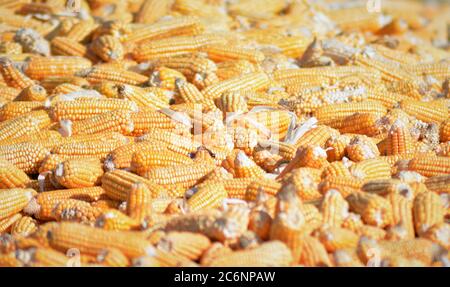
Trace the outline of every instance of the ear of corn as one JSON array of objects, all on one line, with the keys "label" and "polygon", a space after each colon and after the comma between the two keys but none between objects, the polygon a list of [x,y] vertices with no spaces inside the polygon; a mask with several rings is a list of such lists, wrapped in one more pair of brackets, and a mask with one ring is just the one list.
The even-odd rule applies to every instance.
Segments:
[{"label": "ear of corn", "polygon": [[57,165],[54,171],[54,175],[57,183],[67,188],[77,188],[94,186],[99,184],[103,173],[103,168],[99,160],[78,160],[74,159],[65,161]]},{"label": "ear of corn", "polygon": [[14,189],[3,190],[0,194],[0,202],[1,206],[0,219],[3,219],[16,214],[25,208],[28,204],[36,192],[32,189],[28,189],[12,188]]},{"label": "ear of corn", "polygon": [[[236,251],[224,256],[219,257],[212,261],[209,265],[210,266],[224,267],[229,266],[252,266],[256,267],[281,266],[288,266],[292,263],[293,259],[292,255],[289,249],[284,244],[276,240],[262,244],[260,247],[246,251]],[[262,254],[266,254],[266,256],[261,256]]]},{"label": "ear of corn", "polygon": [[4,189],[13,188],[22,188],[26,187],[30,183],[30,179],[25,172],[15,166],[6,160],[0,160],[0,188]]},{"label": "ear of corn", "polygon": [[421,235],[425,233],[430,227],[436,224],[442,223],[444,216],[444,208],[442,202],[440,198],[436,193],[430,192],[423,192],[418,195],[414,200],[413,210],[414,218],[414,224],[417,234]]},{"label": "ear of corn", "polygon": [[65,251],[70,248],[76,248],[82,253],[94,255],[105,248],[116,248],[124,253],[126,256],[133,257],[141,256],[153,251],[152,245],[144,239],[138,235],[134,235],[128,232],[104,230],[87,226],[77,223],[69,223],[64,222],[50,229],[48,235],[50,245],[58,250]]},{"label": "ear of corn", "polygon": [[392,220],[392,209],[389,201],[381,197],[374,194],[360,192],[356,192],[351,194],[347,198],[351,210],[361,215],[364,221],[368,224],[376,226],[381,227],[391,224]]},{"label": "ear of corn", "polygon": [[390,1],[382,4],[347,1],[299,1],[147,0],[29,1],[0,0],[0,215],[0,266],[45,267],[49,266],[124,267],[128,266],[179,267],[218,266],[415,266],[448,266],[449,169],[449,119],[450,89],[446,25],[449,4]]},{"label": "ear of corn", "polygon": [[163,189],[156,184],[144,178],[129,172],[121,170],[115,170],[105,173],[102,178],[102,187],[110,198],[118,200],[127,200],[129,193],[132,188],[134,184],[141,182],[147,186],[151,192],[153,199],[163,194]]}]

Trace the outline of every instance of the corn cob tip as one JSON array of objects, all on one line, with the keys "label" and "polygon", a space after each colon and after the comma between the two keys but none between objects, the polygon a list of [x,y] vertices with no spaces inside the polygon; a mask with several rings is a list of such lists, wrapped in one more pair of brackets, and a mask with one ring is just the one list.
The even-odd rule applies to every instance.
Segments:
[{"label": "corn cob tip", "polygon": [[58,130],[59,133],[64,137],[68,137],[72,136],[72,126],[73,124],[71,120],[61,120],[60,123],[60,127]]},{"label": "corn cob tip", "polygon": [[31,216],[39,214],[41,207],[37,201],[37,199],[35,198],[31,198],[27,205],[23,210],[24,213]]},{"label": "corn cob tip", "polygon": [[52,172],[48,171],[46,172],[40,173],[38,176],[37,181],[38,179],[38,184],[40,192],[43,192],[45,189],[45,182],[47,175],[51,173]]},{"label": "corn cob tip", "polygon": [[107,171],[111,171],[115,170],[115,165],[111,155],[108,155],[105,160],[103,165],[105,170]]}]

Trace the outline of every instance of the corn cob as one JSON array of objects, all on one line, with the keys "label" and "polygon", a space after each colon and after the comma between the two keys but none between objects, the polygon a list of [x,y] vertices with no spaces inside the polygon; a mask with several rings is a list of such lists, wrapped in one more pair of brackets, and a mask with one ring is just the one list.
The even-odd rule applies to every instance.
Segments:
[{"label": "corn cob", "polygon": [[113,230],[117,231],[121,230],[125,231],[128,230],[137,229],[140,223],[135,219],[130,217],[124,213],[120,211],[115,209],[110,209],[112,210],[107,210],[102,213],[97,219],[94,226],[107,230]]},{"label": "corn cob", "polygon": [[21,262],[21,261],[17,259],[14,252],[10,252],[12,253],[2,254],[0,256],[0,266],[3,267],[21,267],[25,265]]},{"label": "corn cob", "polygon": [[338,191],[331,189],[326,192],[321,203],[321,210],[323,214],[323,221],[325,225],[337,227],[341,226],[345,219],[345,218],[349,216],[349,207],[348,203],[344,200],[343,196]]},{"label": "corn cob", "polygon": [[328,252],[334,252],[338,250],[357,247],[359,239],[359,236],[355,233],[347,229],[342,228],[338,227],[327,227],[320,230],[319,229],[318,238],[324,246]]},{"label": "corn cob", "polygon": [[117,85],[118,94],[118,98],[123,99],[127,99],[136,103],[138,107],[145,108],[151,108],[156,109],[167,108],[169,107],[168,102],[158,96],[158,94],[166,94],[170,93],[155,87],[152,91],[148,91],[139,87],[123,84]]},{"label": "corn cob", "polygon": [[48,192],[40,193],[33,199],[29,203],[24,210],[25,213],[33,216],[39,219],[46,220],[54,218],[52,213],[55,206],[60,202],[64,200],[71,199],[88,202],[93,202],[105,196],[105,190],[100,187],[90,187],[86,188],[79,188],[64,190],[56,190]]},{"label": "corn cob", "polygon": [[59,101],[53,104],[50,108],[52,118],[56,121],[64,120],[68,120],[75,121],[84,120],[89,118],[100,114],[118,109],[126,111],[134,112],[138,110],[136,104],[132,102],[127,100],[115,99],[80,99],[73,101]]},{"label": "corn cob", "polygon": [[54,171],[54,175],[57,183],[67,188],[75,188],[88,187],[98,185],[103,174],[103,169],[100,161],[96,159],[92,160],[75,160],[67,160],[62,163],[58,164]]},{"label": "corn cob", "polygon": [[380,130],[377,124],[379,117],[375,114],[367,113],[356,113],[347,117],[342,120],[342,124],[339,124],[339,131],[342,133],[353,133],[366,135],[371,136],[378,134]]},{"label": "corn cob", "polygon": [[354,192],[349,195],[346,199],[348,202],[351,210],[361,215],[365,223],[379,227],[383,227],[388,225],[392,223],[392,209],[389,201],[377,195],[368,193],[358,192]]},{"label": "corn cob", "polygon": [[357,178],[351,177],[333,177],[329,178],[327,177],[322,180],[319,185],[319,191],[324,195],[328,190],[332,189],[336,189],[344,197],[346,197],[353,192],[360,190],[363,185],[363,181]]},{"label": "corn cob", "polygon": [[323,169],[321,176],[322,178],[339,176],[342,177],[350,177],[352,176],[348,168],[349,164],[345,162],[339,161],[334,161],[336,162],[332,162],[324,168]]},{"label": "corn cob", "polygon": [[30,178],[26,175],[27,174],[6,160],[1,159],[0,162],[0,188],[4,189],[13,188],[25,188],[30,182]]},{"label": "corn cob", "polygon": [[105,191],[108,196],[112,199],[125,201],[127,199],[132,188],[135,183],[141,182],[146,185],[151,192],[152,198],[156,198],[159,196],[164,194],[163,188],[150,181],[144,178],[129,172],[121,170],[115,170],[110,172],[105,173],[102,178],[102,187]]},{"label": "corn cob", "polygon": [[190,81],[194,79],[195,75],[200,74],[206,75],[207,74],[214,73],[217,71],[217,67],[215,63],[209,59],[195,55],[188,55],[177,57],[172,57],[160,58],[152,63],[157,67],[165,67],[176,70],[180,72]]},{"label": "corn cob", "polygon": [[386,161],[379,158],[373,158],[371,159],[367,159],[360,162],[354,164],[349,168],[352,175],[360,179],[368,180],[377,179],[390,178],[391,174],[391,170],[390,166]]},{"label": "corn cob", "polygon": [[63,120],[60,122],[61,128],[61,132],[63,136],[68,136],[80,134],[91,134],[114,131],[115,132],[119,132],[123,134],[127,134],[131,133],[134,129],[134,125],[131,116],[131,112],[127,111],[119,110],[112,110],[112,111],[103,113],[86,119],[85,120],[73,122],[69,120]]},{"label": "corn cob", "polygon": [[0,146],[0,158],[4,159],[8,161],[24,172],[28,174],[32,174],[37,172],[40,165],[44,159],[50,152],[49,150],[38,144],[23,143],[15,144]]},{"label": "corn cob", "polygon": [[86,21],[81,21],[73,25],[66,35],[66,37],[67,37],[74,41],[79,42],[83,41],[86,38],[93,32],[97,25],[90,19]]},{"label": "corn cob", "polygon": [[148,81],[148,77],[135,72],[112,66],[104,65],[96,65],[96,66],[77,71],[79,72],[75,75],[85,77],[88,82],[92,84],[98,84],[104,81],[108,81],[120,84],[139,85],[144,83]]},{"label": "corn cob", "polygon": [[239,178],[250,177],[255,178],[262,177],[265,173],[256,163],[246,156],[244,152],[243,151],[239,151],[236,156],[236,157],[234,161],[234,171],[235,177]]},{"label": "corn cob", "polygon": [[336,137],[335,136],[329,137],[326,143],[325,144],[325,149],[327,153],[327,157],[330,162],[341,160],[345,155],[345,150],[346,146],[350,143],[351,138],[349,136],[345,135],[340,135]]},{"label": "corn cob", "polygon": [[167,231],[185,231],[204,234],[211,239],[223,242],[227,239],[237,238],[247,229],[249,218],[249,209],[239,206],[231,206],[228,210],[221,212],[215,209],[213,210],[206,210],[201,212],[184,215],[172,218],[166,223],[164,229]]},{"label": "corn cob", "polygon": [[319,108],[314,112],[314,116],[316,117],[320,124],[330,125],[334,123],[339,118],[344,118],[353,114],[356,112],[370,114],[381,117],[385,115],[387,111],[385,107],[381,104],[377,102],[373,101],[366,101],[364,102],[344,103],[329,105],[324,106]]},{"label": "corn cob", "polygon": [[209,239],[204,235],[186,232],[169,232],[158,241],[157,248],[169,252],[177,256],[181,256],[186,258],[190,260],[195,260],[199,259],[202,254],[210,247],[211,243]]},{"label": "corn cob", "polygon": [[19,213],[17,213],[1,219],[0,220],[0,232],[2,233],[9,232],[14,224],[16,222],[21,219],[22,215]]},{"label": "corn cob", "polygon": [[209,58],[215,62],[229,61],[236,60],[247,60],[251,62],[260,62],[264,60],[264,54],[261,52],[248,49],[237,46],[229,46],[217,45],[209,45],[205,46],[202,50],[207,53]]},{"label": "corn cob", "polygon": [[215,183],[211,183],[209,184],[205,184],[200,186],[196,188],[195,192],[186,202],[187,211],[191,212],[195,212],[201,210],[215,208],[222,206],[223,202],[227,197],[227,192],[223,185]]},{"label": "corn cob", "polygon": [[143,176],[153,182],[160,185],[167,186],[175,186],[175,185],[186,188],[191,187],[203,178],[210,172],[214,169],[214,165],[201,163],[195,163],[191,164],[183,165],[178,165],[166,167],[161,167],[149,170],[144,173]]},{"label": "corn cob", "polygon": [[130,261],[129,260],[123,253],[123,252],[118,249],[114,248],[109,248],[101,251],[100,252],[97,256],[97,262],[103,265],[105,265],[111,267],[126,267],[130,265]]},{"label": "corn cob", "polygon": [[350,142],[345,149],[346,153],[351,160],[358,162],[369,159],[376,158],[380,155],[377,145],[370,139],[364,136],[355,136]]},{"label": "corn cob", "polygon": [[176,36],[184,36],[195,35],[199,34],[203,32],[204,28],[199,22],[198,20],[193,17],[179,17],[172,19],[159,21],[151,25],[145,25],[139,28],[134,29],[133,33],[125,37],[123,42],[133,44],[146,43],[151,41],[149,40],[155,40],[173,37]]},{"label": "corn cob", "polygon": [[440,123],[448,119],[449,115],[448,114],[448,108],[444,104],[437,102],[422,102],[414,100],[405,100],[400,103],[400,108],[410,115],[413,116],[419,120],[429,123],[435,122],[436,123]]},{"label": "corn cob", "polygon": [[421,175],[429,177],[450,174],[450,157],[432,156],[418,155],[418,156],[410,160],[408,166],[408,170],[414,171],[421,174]]},{"label": "corn cob", "polygon": [[142,4],[135,17],[135,21],[138,23],[142,23],[149,24],[153,23],[158,20],[162,17],[169,12],[170,8],[174,1],[170,0],[159,1],[151,0],[145,0]]},{"label": "corn cob", "polygon": [[59,221],[70,221],[79,222],[87,224],[95,222],[96,218],[101,215],[101,210],[97,207],[93,207],[87,202],[81,200],[73,199],[63,199],[54,205],[52,212],[52,217]]},{"label": "corn cob", "polygon": [[252,201],[256,200],[260,193],[264,193],[265,195],[272,196],[276,195],[276,194],[280,189],[282,185],[278,182],[272,179],[256,179],[253,181],[247,186],[245,199],[248,201]]},{"label": "corn cob", "polygon": [[389,201],[390,201],[392,208],[393,221],[392,224],[396,226],[400,226],[406,230],[406,234],[405,238],[410,238],[408,239],[414,238],[415,234],[414,229],[413,214],[412,210],[413,206],[413,201],[399,194],[391,194],[387,196]]},{"label": "corn cob", "polygon": [[204,97],[202,93],[198,90],[196,86],[182,79],[179,78],[175,80],[175,90],[183,101],[183,102],[190,103],[200,103],[204,101]]},{"label": "corn cob", "polygon": [[274,240],[278,240],[286,244],[286,245],[291,251],[294,261],[298,263],[302,250],[302,239],[306,233],[306,219],[304,213],[298,208],[294,206],[290,207],[284,212],[278,212],[273,220],[271,226],[269,239]]},{"label": "corn cob", "polygon": [[178,154],[168,151],[154,151],[146,149],[142,149],[136,151],[133,155],[131,161],[131,169],[139,175],[144,175],[148,171],[160,167],[166,167],[175,165],[190,164],[193,162],[192,159],[186,156]]},{"label": "corn cob", "polygon": [[69,248],[77,248],[82,253],[95,255],[103,249],[106,248],[116,248],[122,252],[128,257],[136,257],[148,254],[154,251],[152,245],[138,235],[135,235],[129,232],[104,230],[87,226],[77,223],[62,222],[49,230],[49,242],[52,247],[58,250],[66,250]]},{"label": "corn cob", "polygon": [[35,232],[38,228],[38,224],[36,220],[29,216],[22,216],[21,218],[14,223],[11,230],[11,234],[16,236],[18,235],[23,236],[27,236]]},{"label": "corn cob", "polygon": [[87,59],[81,57],[59,56],[54,56],[52,57],[33,57],[28,60],[24,69],[25,74],[32,79],[37,80],[41,80],[47,77],[66,77],[75,75],[79,71],[91,67],[92,63]]},{"label": "corn cob", "polygon": [[132,264],[133,267],[197,267],[198,265],[194,262],[180,255],[165,251],[158,247],[155,252],[150,256],[145,256],[133,259]]},{"label": "corn cob", "polygon": [[298,148],[301,147],[309,145],[324,147],[329,138],[334,136],[338,136],[339,132],[327,126],[323,125],[317,125],[319,126],[313,128],[309,130],[300,137],[294,144],[294,146]]},{"label": "corn cob", "polygon": [[254,72],[256,73],[247,74],[240,77],[235,77],[207,87],[203,92],[205,98],[214,99],[219,98],[224,92],[242,90],[242,91],[253,90],[260,90],[266,88],[269,84],[269,80],[268,76],[264,73],[260,72]]},{"label": "corn cob", "polygon": [[[156,111],[152,109],[144,109],[131,115],[132,120],[134,124],[134,129],[131,135],[138,136],[143,136],[137,140],[157,139],[155,138],[157,137],[159,141],[166,142],[163,138],[169,138],[174,137],[173,142],[177,141],[174,139],[181,136],[175,132],[186,130],[191,124],[190,119],[188,123],[182,115],[175,113],[166,113],[163,111]],[[169,133],[170,130],[174,132]]]},{"label": "corn cob", "polygon": [[426,233],[422,234],[422,237],[426,239],[430,240],[448,249],[450,244],[449,245],[449,240],[448,235],[450,231],[449,228],[450,226],[446,223],[442,223],[434,225],[428,229]]},{"label": "corn cob", "polygon": [[14,100],[15,101],[34,101],[41,102],[45,100],[47,96],[47,92],[46,91],[42,86],[38,85],[33,85],[27,87],[20,92]]},{"label": "corn cob", "polygon": [[442,223],[444,219],[444,215],[445,211],[441,200],[439,196],[435,193],[431,192],[424,192],[419,194],[418,194],[414,200],[413,210],[414,218],[414,224],[416,232],[419,236],[425,233],[432,226],[436,224]]},{"label": "corn cob", "polygon": [[302,238],[302,247],[300,259],[298,263],[305,266],[322,266],[324,267],[329,266],[333,266],[325,248],[321,242],[317,238],[310,236],[306,236]]},{"label": "corn cob", "polygon": [[254,72],[256,71],[256,68],[254,64],[249,61],[245,60],[238,60],[234,61],[228,61],[217,63],[217,70],[216,74],[220,80],[224,80],[238,76]]},{"label": "corn cob", "polygon": [[113,36],[107,35],[102,35],[95,39],[92,43],[90,47],[91,51],[104,61],[107,62],[119,60],[123,58],[125,53],[124,48],[120,40]]},{"label": "corn cob", "polygon": [[389,241],[385,240],[381,241],[377,244],[366,244],[369,245],[365,248],[362,244],[358,247],[360,255],[363,259],[367,258],[366,256],[368,251],[371,247],[379,252],[379,257],[382,259],[390,256],[397,255],[412,259],[418,260],[428,265],[432,263],[440,251],[439,252],[439,248],[435,248],[434,244],[431,241],[419,238],[414,239],[409,239],[397,241]]},{"label": "corn cob", "polygon": [[33,133],[38,131],[42,126],[38,118],[34,117],[32,113],[5,121],[0,124],[0,130],[2,134],[0,137],[1,142],[2,141],[21,136]]},{"label": "corn cob", "polygon": [[430,177],[424,181],[427,189],[433,192],[440,194],[450,193],[450,178],[449,174],[444,176],[436,176]]},{"label": "corn cob", "polygon": [[152,60],[156,58],[169,57],[178,56],[194,52],[206,45],[216,43],[222,43],[224,40],[214,35],[201,34],[203,35],[189,36],[181,36],[158,40],[156,39],[149,42],[145,42],[137,46],[133,53],[133,57],[136,61],[141,62]]},{"label": "corn cob", "polygon": [[160,146],[157,142],[149,141],[145,141],[143,142],[132,142],[121,146],[115,149],[108,154],[104,163],[104,168],[109,171],[113,170],[117,168],[119,169],[124,168],[130,168],[132,160],[134,153],[140,150],[151,151],[162,151],[166,148],[164,146]]},{"label": "corn cob", "polygon": [[0,85],[0,91],[2,95],[2,98],[9,102],[9,101],[13,100],[20,94],[21,90],[16,88],[6,86],[6,84],[5,82],[3,87],[3,85]]},{"label": "corn cob", "polygon": [[151,214],[152,212],[152,193],[145,184],[138,182],[132,186],[128,194],[127,203],[127,214],[133,219],[140,223],[144,223]]},{"label": "corn cob", "polygon": [[81,57],[85,57],[94,62],[98,60],[95,55],[90,52],[87,47],[76,41],[67,37],[59,36],[51,39],[51,48],[52,52],[56,55],[62,56]]},{"label": "corn cob", "polygon": [[[264,243],[258,247],[250,250],[236,251],[218,258],[214,259],[210,262],[208,266],[222,266],[220,267],[229,266],[252,266],[256,267],[269,266],[288,266],[293,263],[293,259],[292,255],[290,251],[285,244],[275,240]],[[267,256],[260,256],[264,254]]]},{"label": "corn cob", "polygon": [[10,102],[6,104],[0,108],[0,120],[3,121],[17,117],[23,115],[32,111],[35,111],[40,110],[44,108],[42,104],[43,103],[35,102],[19,101],[17,102]]},{"label": "corn cob", "polygon": [[443,142],[450,141],[450,120],[445,120],[445,121],[441,123],[440,130],[440,141]]},{"label": "corn cob", "polygon": [[0,219],[4,219],[13,215],[14,215],[24,209],[30,201],[36,192],[31,189],[24,189],[17,188],[13,189],[3,190],[0,194],[1,211],[0,215]]},{"label": "corn cob", "polygon": [[262,210],[255,210],[250,213],[250,217],[248,229],[254,232],[257,236],[263,240],[265,240],[269,239],[272,222],[272,218],[271,217],[268,213]]},{"label": "corn cob", "polygon": [[4,58],[0,58],[0,72],[8,86],[19,89],[23,89],[34,84],[35,84],[33,80],[29,78],[24,74],[16,67],[15,67],[13,63],[10,59],[6,58],[2,57]]},{"label": "corn cob", "polygon": [[282,182],[284,186],[289,185],[294,189],[299,197],[303,200],[311,200],[320,199],[321,195],[318,190],[318,184],[320,180],[320,171],[313,168],[299,168],[294,170],[289,174],[287,174],[285,178],[283,178]]},{"label": "corn cob", "polygon": [[296,155],[292,160],[283,170],[278,177],[281,178],[291,171],[296,168],[303,167],[308,167],[317,169],[321,169],[325,167],[329,164],[325,150],[320,147],[316,146],[305,146],[307,147],[302,147],[298,149]]}]

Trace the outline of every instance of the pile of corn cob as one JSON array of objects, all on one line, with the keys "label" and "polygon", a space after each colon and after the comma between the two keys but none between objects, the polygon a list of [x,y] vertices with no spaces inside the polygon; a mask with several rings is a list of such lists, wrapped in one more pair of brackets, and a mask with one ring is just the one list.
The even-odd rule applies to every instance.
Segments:
[{"label": "pile of corn cob", "polygon": [[414,1],[188,0],[41,0],[0,0],[0,266],[449,266],[450,207],[450,92],[449,5]]}]

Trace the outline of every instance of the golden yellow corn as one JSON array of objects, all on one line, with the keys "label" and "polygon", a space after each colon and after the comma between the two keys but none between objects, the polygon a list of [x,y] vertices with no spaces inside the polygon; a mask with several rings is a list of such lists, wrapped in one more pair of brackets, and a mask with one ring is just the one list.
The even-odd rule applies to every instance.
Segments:
[{"label": "golden yellow corn", "polygon": [[36,192],[31,189],[26,189],[15,188],[11,189],[3,190],[0,193],[0,220],[14,215],[24,209],[28,204]]},{"label": "golden yellow corn", "polygon": [[135,257],[144,255],[153,252],[154,249],[150,243],[140,236],[124,231],[116,231],[104,230],[97,228],[86,226],[79,223],[75,223],[63,222],[49,229],[49,243],[55,249],[64,251],[70,248],[76,248],[82,253],[95,255],[103,249],[106,248],[116,248],[124,253],[127,257]]},{"label": "golden yellow corn", "polygon": [[443,204],[440,197],[436,193],[432,192],[425,192],[418,194],[414,200],[413,210],[414,218],[414,224],[417,235],[423,235],[430,227],[436,224],[442,223],[444,220],[444,214],[445,212]]},{"label": "golden yellow corn", "polygon": [[365,223],[379,227],[383,227],[392,223],[392,209],[389,201],[380,196],[373,194],[361,192],[354,192],[349,195],[346,199],[348,202],[351,210],[361,215],[361,216]]}]

